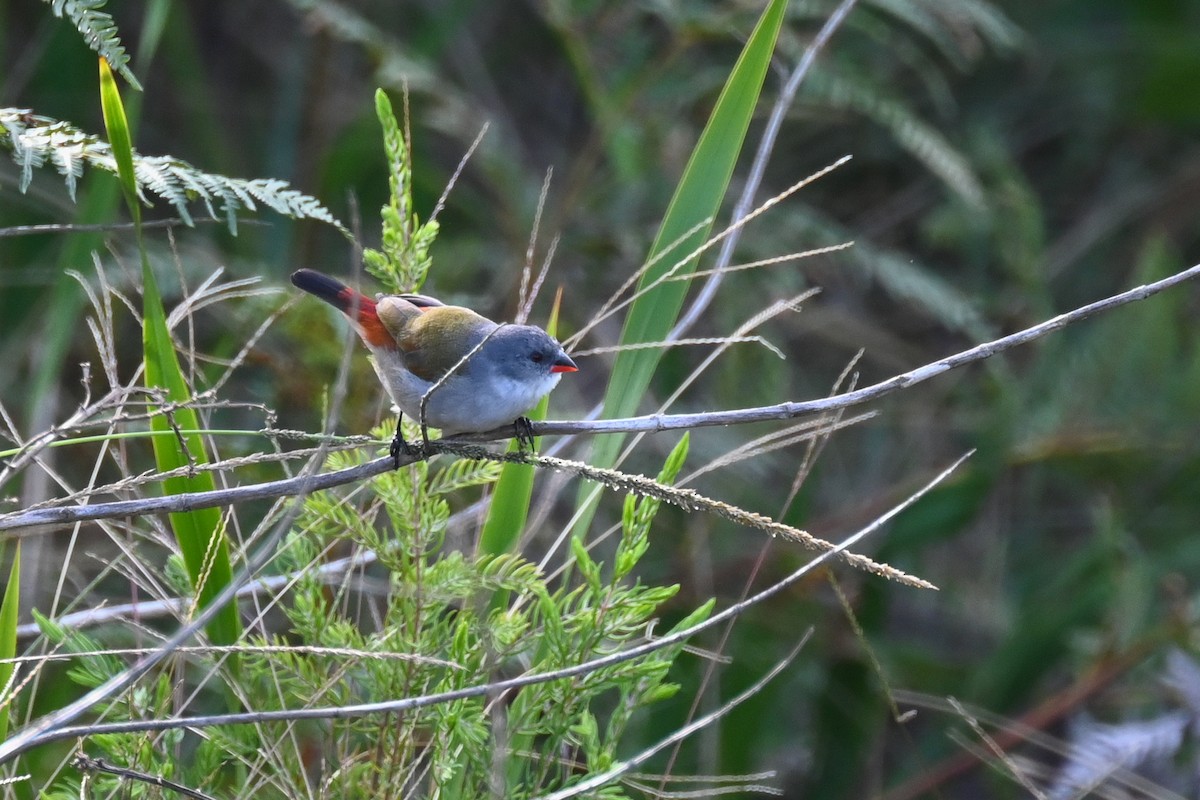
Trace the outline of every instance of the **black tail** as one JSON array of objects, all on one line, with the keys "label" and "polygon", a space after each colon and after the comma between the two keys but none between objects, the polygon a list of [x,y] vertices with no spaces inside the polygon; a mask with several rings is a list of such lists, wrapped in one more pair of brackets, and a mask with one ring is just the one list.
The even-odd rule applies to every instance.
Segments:
[{"label": "black tail", "polygon": [[310,269],[301,269],[294,272],[291,276],[292,283],[297,287],[329,303],[344,312],[348,311],[353,297],[358,294],[340,282],[332,277]]}]

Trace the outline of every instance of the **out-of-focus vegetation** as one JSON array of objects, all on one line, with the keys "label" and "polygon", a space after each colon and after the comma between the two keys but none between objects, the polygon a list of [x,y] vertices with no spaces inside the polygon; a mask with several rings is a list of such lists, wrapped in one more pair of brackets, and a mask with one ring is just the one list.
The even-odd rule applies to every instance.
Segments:
[{"label": "out-of-focus vegetation", "polygon": [[[686,689],[643,721],[645,744],[681,726],[697,693],[702,712],[753,682],[811,625],[815,634],[795,665],[762,694],[686,743],[673,769],[681,774],[780,771],[775,783],[795,797],[911,797],[936,784],[946,797],[1016,796],[1018,784],[962,755],[987,749],[962,715],[934,704],[900,725],[889,702],[948,697],[1065,740],[1068,720],[1086,711],[1110,724],[1155,718],[1172,704],[1156,682],[1170,648],[1190,649],[1200,571],[1197,414],[1200,397],[1196,290],[1184,288],[1064,331],[1033,346],[891,397],[873,420],[834,435],[810,464],[803,445],[764,454],[699,480],[695,488],[835,540],[881,512],[966,449],[978,449],[968,466],[867,545],[873,556],[935,582],[941,591],[922,593],[842,570],[749,612],[728,635],[697,643],[727,658],[699,690],[710,660],[682,658],[672,677]],[[725,336],[770,303],[818,285],[821,295],[758,330],[788,356],[738,344],[672,406],[681,411],[760,405],[825,395],[860,348],[859,383],[869,383],[1188,265],[1200,250],[1200,102],[1200,4],[862,0],[826,48],[791,109],[767,171],[763,199],[848,153],[854,160],[747,227],[736,260],[745,262],[853,238],[856,247],[830,256],[731,274],[694,335]],[[760,8],[758,3],[338,3],[295,0],[289,3],[123,4],[113,10],[145,92],[132,115],[141,152],[171,154],[216,174],[287,179],[372,240],[388,186],[372,100],[375,86],[409,97],[417,211],[427,215],[482,125],[490,129],[447,200],[426,291],[498,318],[512,318],[544,171],[555,170],[540,233],[561,236],[548,282],[565,290],[559,331],[577,329],[642,262],[699,131]],[[53,426],[83,399],[78,363],[96,360],[83,294],[67,270],[94,279],[93,249],[116,287],[138,284],[132,236],[51,233],[0,238],[0,403],[21,437]],[[281,427],[314,430],[343,351],[333,317],[303,302],[284,311],[220,392],[240,405],[215,412],[213,427],[259,429],[272,408]],[[277,287],[299,265],[350,275],[351,253],[335,228],[263,214],[233,237],[218,224],[174,231],[175,260],[163,235],[150,238],[168,307],[218,268]],[[680,583],[679,616],[716,596],[720,607],[791,569],[807,556],[730,525],[663,509],[641,568],[654,584]],[[21,107],[99,133],[94,55],[43,6],[0,1],[0,107]],[[80,179],[75,203],[52,170],[37,171],[28,193],[18,193],[19,166],[0,164],[0,226],[118,219],[116,180],[94,171]],[[189,366],[212,382],[281,301],[259,295],[201,311],[187,337],[208,360]],[[69,535],[26,543],[25,606],[51,609]],[[792,2],[767,102],[834,4]],[[362,432],[387,411],[366,361],[357,353],[339,432]],[[554,394],[551,416],[581,415],[603,396],[609,362],[596,356]],[[668,352],[640,409],[656,409],[707,353],[684,347]],[[690,458],[701,464],[779,425],[696,430]],[[1061,757],[1044,745],[1008,744],[1029,774],[1048,780]],[[58,494],[50,480],[29,477],[0,496],[5,511]],[[645,439],[626,466],[655,473],[677,438]],[[138,364],[141,333],[129,315],[116,315],[119,364]],[[528,545],[544,548],[567,518],[554,513]],[[583,346],[614,343],[617,321],[600,326]],[[84,587],[99,567],[83,560],[66,583]],[[249,454],[261,443],[233,438],[221,455]],[[69,480],[85,461],[46,456]],[[129,590],[108,574],[92,600]],[[274,477],[268,468],[247,467],[240,481]],[[611,499],[598,521],[620,518]],[[549,313],[547,291],[533,317]]]}]

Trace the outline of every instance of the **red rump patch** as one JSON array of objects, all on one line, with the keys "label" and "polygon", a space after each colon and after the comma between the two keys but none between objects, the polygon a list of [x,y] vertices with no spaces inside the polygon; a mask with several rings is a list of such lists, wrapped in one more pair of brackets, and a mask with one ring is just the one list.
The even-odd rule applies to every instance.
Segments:
[{"label": "red rump patch", "polygon": [[338,303],[347,314],[351,314],[357,305],[357,324],[363,339],[371,345],[378,347],[395,347],[395,342],[391,334],[387,331],[377,314],[375,301],[347,287],[340,292],[338,298]]}]

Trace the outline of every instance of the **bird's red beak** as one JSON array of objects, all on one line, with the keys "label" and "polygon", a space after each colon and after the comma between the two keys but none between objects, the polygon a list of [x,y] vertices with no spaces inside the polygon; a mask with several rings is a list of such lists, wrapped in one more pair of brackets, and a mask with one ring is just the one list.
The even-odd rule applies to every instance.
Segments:
[{"label": "bird's red beak", "polygon": [[577,365],[565,353],[561,353],[555,360],[550,369],[551,373],[565,373],[578,371]]}]

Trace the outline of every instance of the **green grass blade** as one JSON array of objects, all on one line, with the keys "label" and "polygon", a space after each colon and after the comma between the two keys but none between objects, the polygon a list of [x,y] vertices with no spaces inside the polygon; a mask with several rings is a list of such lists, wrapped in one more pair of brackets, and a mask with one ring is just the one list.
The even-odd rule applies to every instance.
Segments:
[{"label": "green grass blade", "polygon": [[140,226],[141,216],[141,208],[137,198],[133,159],[132,136],[119,91],[113,74],[106,59],[99,60],[101,100],[103,115],[113,155],[117,164],[119,181],[135,223]]},{"label": "green grass blade", "polygon": [[[203,607],[231,581],[232,574],[220,509],[210,508],[170,515],[170,521],[194,587],[198,587],[199,606]],[[155,281],[147,262],[143,269],[144,360],[147,385],[164,389],[167,402],[185,402],[192,396],[178,362]],[[175,437],[160,435],[152,438],[157,469],[165,471],[208,462],[201,436],[193,433]],[[238,639],[240,628],[236,605],[228,605],[208,626],[209,636],[215,644],[232,644]],[[166,479],[163,486],[164,493],[172,495],[215,490],[215,483],[211,473],[201,472],[190,476],[179,476]],[[178,429],[193,431],[201,427],[194,409],[178,408],[171,413]],[[173,427],[166,416],[151,417],[151,430],[168,432]]]},{"label": "green grass blade", "polygon": [[[772,0],[760,19],[732,71],[687,164],[647,259],[669,252],[643,275],[638,290],[650,285],[706,240],[713,225],[708,221],[716,215],[726,191],[761,90],[784,15],[787,0]],[[689,285],[687,281],[665,281],[638,298],[630,307],[621,336],[621,345],[665,339],[678,316]],[[662,355],[657,348],[621,351],[616,358],[604,402],[603,418],[614,418],[634,414]],[[625,437],[611,434],[598,439],[589,462],[598,467],[613,466]],[[589,526],[595,505],[594,499],[575,528],[578,535]],[[584,485],[579,494],[581,503],[596,490]],[[695,269],[694,261],[681,267],[676,274],[684,275]]]},{"label": "green grass blade", "polygon": [[[8,581],[0,605],[0,659],[13,659],[16,654],[18,607],[20,589],[20,543],[18,540]],[[9,714],[12,704],[6,702],[7,698],[4,693],[15,670],[15,663],[0,663],[0,741],[7,737]]]},{"label": "green grass blade", "polygon": [[[142,239],[133,163],[132,139],[117,85],[107,62],[100,60],[102,104],[107,131],[118,166],[119,179],[135,222],[142,264],[143,290],[143,342],[146,386],[162,389],[167,403],[184,403],[192,397],[174,349],[161,299]],[[213,508],[168,515],[171,525],[202,608],[231,581],[232,574],[220,510]],[[157,468],[166,471],[208,462],[202,439],[197,433],[175,436],[154,436],[152,442]],[[230,605],[221,611],[207,627],[209,637],[215,644],[226,645],[236,641],[241,630],[236,605]],[[197,414],[191,408],[175,408],[170,419],[162,415],[150,418],[153,431],[194,431],[201,428]],[[169,495],[213,490],[216,486],[210,472],[164,479],[163,490]]]}]

